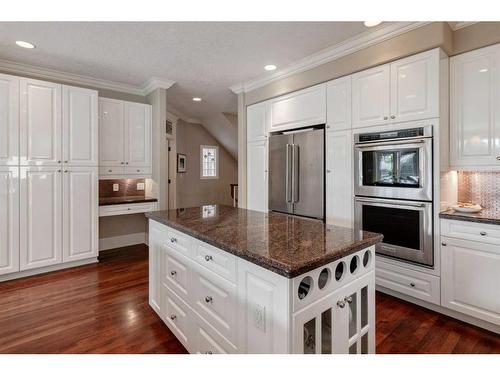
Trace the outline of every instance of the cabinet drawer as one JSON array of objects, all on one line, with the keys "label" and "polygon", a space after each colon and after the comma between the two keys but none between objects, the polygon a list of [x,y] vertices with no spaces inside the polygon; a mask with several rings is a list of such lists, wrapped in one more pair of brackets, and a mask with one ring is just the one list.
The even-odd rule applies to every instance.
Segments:
[{"label": "cabinet drawer", "polygon": [[165,273],[163,279],[165,284],[182,298],[186,301],[189,301],[189,294],[190,286],[189,288],[190,273],[189,260],[178,255],[166,246],[165,259]]},{"label": "cabinet drawer", "polygon": [[441,235],[444,236],[468,240],[477,241],[485,243],[500,245],[500,226],[497,225],[468,222],[453,220],[441,220]]},{"label": "cabinet drawer", "polygon": [[132,167],[128,166],[124,168],[124,174],[127,175],[150,175],[152,174],[152,170],[151,167]]},{"label": "cabinet drawer", "polygon": [[123,175],[124,173],[124,167],[120,166],[100,166],[99,169],[99,175]]},{"label": "cabinet drawer", "polygon": [[236,279],[236,260],[235,256],[231,254],[200,241],[196,241],[195,246],[195,254],[194,254],[196,262],[214,272],[218,275],[234,283]]},{"label": "cabinet drawer", "polygon": [[106,216],[111,216],[120,215],[133,214],[147,212],[156,210],[156,202],[149,202],[145,203],[122,204],[103,206],[99,207],[99,217]]},{"label": "cabinet drawer", "polygon": [[236,353],[236,348],[231,344],[227,342],[224,338],[205,322],[202,319],[198,318],[195,324],[195,331],[194,335],[196,340],[197,353],[202,354],[229,354]]},{"label": "cabinet drawer", "polygon": [[163,320],[183,345],[189,350],[193,347],[193,334],[191,330],[192,321],[195,319],[194,313],[190,309],[188,305],[178,298],[175,295],[168,287],[162,286],[163,301]]},{"label": "cabinet drawer", "polygon": [[194,294],[194,309],[230,342],[235,343],[237,335],[237,305],[236,286],[223,279],[207,270],[197,266],[192,273],[192,287]]},{"label": "cabinet drawer", "polygon": [[412,270],[386,263],[377,259],[376,264],[376,284],[401,293],[436,304],[440,304],[440,281],[439,277]]},{"label": "cabinet drawer", "polygon": [[176,251],[186,257],[192,258],[192,250],[193,242],[191,237],[169,227],[168,226],[167,237],[167,243],[169,248]]}]

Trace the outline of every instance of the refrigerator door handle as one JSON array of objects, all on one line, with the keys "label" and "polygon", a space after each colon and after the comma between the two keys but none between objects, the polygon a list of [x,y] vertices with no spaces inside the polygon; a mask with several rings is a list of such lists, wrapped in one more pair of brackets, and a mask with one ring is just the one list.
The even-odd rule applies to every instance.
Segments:
[{"label": "refrigerator door handle", "polygon": [[292,145],[292,162],[293,166],[292,173],[292,179],[293,203],[297,203],[299,200],[299,145],[295,144]]},{"label": "refrigerator door handle", "polygon": [[288,144],[286,146],[286,167],[285,186],[286,202],[291,204],[292,200],[292,195],[291,186],[292,188],[290,181],[292,177],[292,173],[291,169],[292,165],[290,154],[291,153],[292,145]]}]

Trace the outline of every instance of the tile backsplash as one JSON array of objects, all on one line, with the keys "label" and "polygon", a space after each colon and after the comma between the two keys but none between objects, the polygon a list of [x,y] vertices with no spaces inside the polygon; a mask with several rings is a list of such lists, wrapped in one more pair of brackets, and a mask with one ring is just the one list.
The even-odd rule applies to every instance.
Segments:
[{"label": "tile backsplash", "polygon": [[470,202],[480,204],[485,210],[500,213],[500,172],[458,172],[458,202]]},{"label": "tile backsplash", "polygon": [[[105,179],[103,180],[99,180],[99,197],[102,198],[118,197],[139,196],[145,196],[145,190],[137,190],[137,183],[145,183],[145,179]],[[119,184],[119,191],[113,191],[113,184]]]}]

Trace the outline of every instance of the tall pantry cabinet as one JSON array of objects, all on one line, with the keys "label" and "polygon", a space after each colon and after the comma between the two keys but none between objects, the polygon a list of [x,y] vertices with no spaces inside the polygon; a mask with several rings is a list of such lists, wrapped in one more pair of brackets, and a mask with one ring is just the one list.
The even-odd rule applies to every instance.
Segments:
[{"label": "tall pantry cabinet", "polygon": [[37,80],[4,75],[0,76],[0,203],[0,275],[55,265],[66,262],[98,257],[98,96],[96,91]]}]

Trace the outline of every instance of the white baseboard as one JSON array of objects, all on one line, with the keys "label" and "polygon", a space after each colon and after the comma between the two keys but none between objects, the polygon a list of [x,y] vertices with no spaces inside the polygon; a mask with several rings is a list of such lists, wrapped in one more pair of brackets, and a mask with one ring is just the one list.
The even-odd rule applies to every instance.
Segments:
[{"label": "white baseboard", "polygon": [[104,238],[99,238],[99,251],[105,250],[128,246],[139,244],[148,244],[148,236],[144,231],[139,233],[135,233],[126,235]]}]

